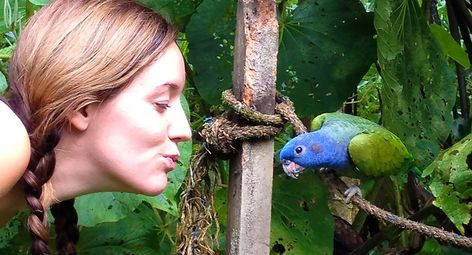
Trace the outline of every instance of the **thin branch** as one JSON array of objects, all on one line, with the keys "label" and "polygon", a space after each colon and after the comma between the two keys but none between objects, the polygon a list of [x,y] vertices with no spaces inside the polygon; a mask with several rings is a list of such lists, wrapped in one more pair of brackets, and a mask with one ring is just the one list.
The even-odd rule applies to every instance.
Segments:
[{"label": "thin branch", "polygon": [[[368,251],[377,246],[386,240],[393,240],[397,238],[404,230],[394,225],[390,225],[367,241],[360,247],[352,252],[350,255],[357,255],[368,254]],[[420,221],[435,213],[439,209],[431,205],[430,205],[423,208],[414,214],[409,217],[409,220]]]},{"label": "thin branch", "polygon": [[[427,225],[398,216],[390,212],[384,210],[370,203],[366,200],[356,195],[352,197],[351,202],[358,207],[367,213],[372,215],[379,219],[394,225],[400,228],[411,230],[419,233],[425,236],[436,239],[442,242],[456,246],[472,250],[472,238],[464,236],[451,232],[445,231],[439,228]],[[333,183],[342,194],[347,188],[346,184],[333,173],[329,172],[322,175],[329,182]]]}]

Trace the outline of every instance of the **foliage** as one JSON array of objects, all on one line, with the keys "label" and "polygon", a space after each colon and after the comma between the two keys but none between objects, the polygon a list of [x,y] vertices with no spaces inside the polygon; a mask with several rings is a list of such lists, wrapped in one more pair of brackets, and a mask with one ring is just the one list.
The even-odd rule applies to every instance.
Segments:
[{"label": "foliage", "polygon": [[278,88],[292,99],[295,105],[298,114],[303,116],[310,115],[316,115],[323,112],[337,110],[342,103],[354,92],[359,81],[375,60],[375,45],[372,13],[366,13],[360,2],[353,1],[306,0],[302,2],[295,8],[282,13],[279,18],[280,39],[278,71]]},{"label": "foliage", "polygon": [[[302,2],[298,5],[285,7],[279,17],[280,41],[278,71],[278,88],[291,97],[295,104],[298,113],[302,115],[311,115],[338,109],[340,104],[354,91],[358,82],[375,59],[375,49],[374,32],[372,24],[372,15],[365,13],[361,4],[356,1],[337,2],[320,0],[316,1],[310,0]],[[205,101],[211,104],[220,104],[221,91],[232,87],[231,77],[233,54],[235,19],[235,6],[234,1],[226,0],[217,1],[204,1],[199,7],[186,28],[186,33],[190,43],[189,60],[194,68],[194,77],[198,91]]]},{"label": "foliage", "polygon": [[378,57],[383,78],[381,94],[383,102],[382,111],[382,118],[384,126],[399,135],[413,155],[418,166],[423,169],[436,157],[440,150],[440,143],[446,139],[449,134],[452,123],[452,108],[455,102],[456,87],[450,85],[454,83],[454,76],[446,61],[421,14],[420,8],[416,1],[409,1],[399,0],[395,1],[385,0],[377,0],[376,5],[375,25],[378,33]]},{"label": "foliage", "polygon": [[463,48],[453,39],[450,33],[441,26],[435,24],[431,24],[430,29],[434,36],[437,40],[441,47],[443,54],[460,64],[465,68],[470,68],[470,63],[467,54]]},{"label": "foliage", "polygon": [[[298,114],[309,118],[319,113],[340,109],[348,98],[355,92],[357,101],[351,102],[357,107],[359,115],[380,123],[401,137],[414,157],[418,166],[425,169],[420,181],[436,200],[432,203],[442,210],[459,232],[471,234],[471,154],[470,135],[447,150],[448,137],[453,131],[453,123],[460,121],[456,109],[466,112],[455,101],[457,94],[455,78],[451,68],[457,60],[465,69],[471,66],[463,45],[456,42],[445,27],[449,24],[444,1],[439,1],[439,14],[441,25],[429,25],[421,4],[432,4],[428,0],[356,0],[340,1],[318,0],[277,0],[277,7],[280,33],[277,88],[294,101]],[[183,164],[169,174],[170,183],[164,193],[155,197],[121,193],[103,193],[84,196],[77,199],[76,206],[79,213],[81,236],[78,248],[79,254],[171,254],[174,247],[180,186],[186,174],[191,153],[198,145],[187,143],[180,148]],[[180,41],[188,66],[188,86],[184,94],[190,105],[189,115],[193,129],[198,130],[208,116],[224,109],[220,101],[221,92],[232,86],[233,56],[237,0],[141,0],[142,3],[161,13],[183,32]],[[274,169],[271,247],[271,254],[312,254],[315,249],[321,254],[331,254],[340,248],[333,244],[335,228],[326,200],[326,189],[315,174],[303,174],[299,180],[287,180],[278,167]],[[31,14],[49,1],[3,0],[0,6],[5,8],[0,17],[0,94],[6,90],[6,65],[23,25]],[[24,213],[20,213],[0,230],[0,254],[25,254],[29,246],[29,238],[25,231]],[[214,249],[224,254],[227,210],[228,163],[221,161],[221,179],[215,197],[220,225],[219,246]],[[440,244],[433,240],[427,240],[419,254],[462,254],[457,250]],[[361,230],[364,239],[370,240],[379,226],[366,221]],[[288,126],[276,140],[276,150],[292,136],[293,130]],[[396,242],[383,242],[381,246],[397,251],[407,247],[388,247]],[[432,222],[442,227],[442,221],[437,220]],[[380,247],[371,254],[382,253]]]},{"label": "foliage", "polygon": [[[326,187],[317,175],[312,173],[303,175],[297,180],[289,179],[283,174],[274,177],[273,192],[272,218],[271,235],[271,247],[273,253],[283,253],[279,251],[285,250],[287,254],[305,254],[316,246],[317,248],[317,254],[333,254],[332,242],[334,230],[334,223],[327,205],[327,198]],[[309,190],[305,187],[311,187]]]},{"label": "foliage", "polygon": [[464,233],[464,226],[470,222],[472,211],[472,202],[466,202],[472,200],[472,133],[448,149],[443,151],[432,164],[428,166],[423,173],[423,177],[428,177],[429,181],[429,187],[432,193],[436,198],[433,204],[442,209],[463,235]]}]

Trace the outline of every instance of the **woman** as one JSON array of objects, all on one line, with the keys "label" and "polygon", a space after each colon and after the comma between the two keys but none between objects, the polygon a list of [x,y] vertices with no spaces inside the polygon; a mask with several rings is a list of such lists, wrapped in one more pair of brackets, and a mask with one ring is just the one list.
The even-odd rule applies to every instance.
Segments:
[{"label": "woman", "polygon": [[[78,240],[77,217],[73,204],[73,197],[89,193],[104,191],[122,191],[154,195],[163,191],[167,184],[166,173],[172,170],[179,156],[177,143],[190,139],[191,132],[180,103],[180,98],[185,80],[184,62],[175,40],[176,32],[160,16],[130,0],[57,0],[44,7],[32,17],[22,32],[9,67],[9,81],[12,95],[9,101],[10,106],[23,123],[29,135],[31,155],[27,168],[25,163],[29,153],[28,147],[20,144],[15,157],[0,155],[2,172],[10,172],[12,177],[0,184],[0,222],[4,223],[17,211],[25,207],[31,208],[28,223],[32,239],[32,254],[49,254],[47,243],[48,235],[45,210],[50,206],[55,222],[58,249],[61,254],[75,254],[75,244]],[[12,127],[19,126],[17,120],[2,106],[0,110],[4,113],[1,128],[5,128],[4,121],[9,122]],[[18,135],[23,143],[28,144],[26,135],[20,131]],[[24,197],[26,203],[17,205]],[[12,180],[18,183],[12,188]]]}]

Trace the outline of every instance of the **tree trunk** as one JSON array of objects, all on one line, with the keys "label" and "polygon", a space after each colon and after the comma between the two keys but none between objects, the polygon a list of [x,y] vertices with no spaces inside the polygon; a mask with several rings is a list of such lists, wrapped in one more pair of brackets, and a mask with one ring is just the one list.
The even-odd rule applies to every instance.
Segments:
[{"label": "tree trunk", "polygon": [[[229,192],[229,219],[227,231],[227,254],[238,255],[269,254],[270,242],[271,206],[272,191],[274,140],[260,140],[258,141],[244,142],[238,155],[232,159]],[[274,114],[275,98],[275,90],[278,44],[278,24],[276,18],[276,8],[275,0],[238,0],[233,81],[233,92],[239,100],[263,113]]]}]

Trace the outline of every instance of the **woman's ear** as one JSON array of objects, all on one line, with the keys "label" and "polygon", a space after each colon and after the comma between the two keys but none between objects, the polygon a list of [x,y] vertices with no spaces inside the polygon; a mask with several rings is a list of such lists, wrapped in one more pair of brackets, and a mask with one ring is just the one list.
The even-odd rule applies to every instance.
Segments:
[{"label": "woman's ear", "polygon": [[92,105],[86,105],[80,109],[69,114],[67,118],[70,124],[70,127],[75,129],[79,131],[84,131],[87,129],[91,119],[92,114],[90,112],[92,107],[89,107]]}]

